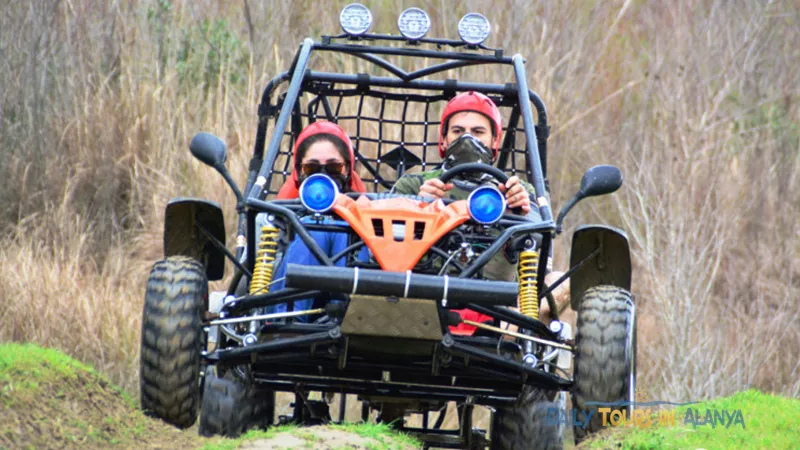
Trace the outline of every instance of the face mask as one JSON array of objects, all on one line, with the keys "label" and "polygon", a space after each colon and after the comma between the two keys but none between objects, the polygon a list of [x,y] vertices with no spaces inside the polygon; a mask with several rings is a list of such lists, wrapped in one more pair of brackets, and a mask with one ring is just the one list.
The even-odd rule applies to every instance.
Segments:
[{"label": "face mask", "polygon": [[[442,167],[446,170],[462,164],[473,163],[482,163],[491,165],[493,159],[491,150],[489,149],[477,138],[468,133],[464,133],[447,147]],[[479,182],[478,178],[482,178],[483,173],[465,173],[464,178]]]}]

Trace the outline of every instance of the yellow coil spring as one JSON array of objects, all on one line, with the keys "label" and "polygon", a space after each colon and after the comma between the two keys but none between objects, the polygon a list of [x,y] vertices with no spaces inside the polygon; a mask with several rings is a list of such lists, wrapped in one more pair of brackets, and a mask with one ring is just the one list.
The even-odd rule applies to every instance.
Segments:
[{"label": "yellow coil spring", "polygon": [[277,250],[278,229],[270,225],[264,225],[261,230],[261,239],[258,247],[253,274],[253,278],[250,285],[250,294],[266,294],[269,290],[273,275],[275,257]]},{"label": "yellow coil spring", "polygon": [[539,257],[538,251],[532,250],[525,250],[520,253],[518,273],[519,277],[519,290],[518,305],[521,313],[531,318],[538,319],[539,313],[538,291],[536,279]]}]

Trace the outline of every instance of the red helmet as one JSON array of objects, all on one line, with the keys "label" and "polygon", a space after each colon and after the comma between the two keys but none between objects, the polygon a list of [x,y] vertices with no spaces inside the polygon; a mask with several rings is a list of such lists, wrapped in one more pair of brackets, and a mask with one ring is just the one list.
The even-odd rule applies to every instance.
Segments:
[{"label": "red helmet", "polygon": [[319,134],[330,134],[342,140],[349,150],[349,155],[342,155],[347,159],[348,164],[352,166],[355,158],[351,141],[346,132],[338,125],[332,122],[324,121],[317,121],[304,128],[298,136],[295,143],[294,151],[295,157],[298,149],[302,142],[311,136]]},{"label": "red helmet", "polygon": [[295,168],[279,191],[277,199],[291,199],[299,197],[299,191],[300,181],[296,165],[303,157],[297,154],[298,149],[303,141],[314,135],[321,134],[326,134],[334,136],[342,140],[346,146],[349,154],[347,155],[342,155],[346,161],[350,169],[350,188],[351,192],[366,192],[366,188],[355,169],[356,160],[351,140],[345,131],[338,125],[332,122],[324,121],[317,121],[304,128],[298,136],[296,140],[293,155],[293,165]]},{"label": "red helmet", "polygon": [[497,106],[490,98],[483,94],[473,91],[469,91],[457,95],[451,99],[445,107],[441,117],[439,139],[439,152],[441,157],[444,157],[445,151],[443,142],[443,138],[446,133],[446,125],[450,117],[456,113],[470,111],[479,113],[488,118],[494,127],[493,133],[495,138],[492,147],[493,157],[496,157],[500,144],[502,129],[502,116]]}]

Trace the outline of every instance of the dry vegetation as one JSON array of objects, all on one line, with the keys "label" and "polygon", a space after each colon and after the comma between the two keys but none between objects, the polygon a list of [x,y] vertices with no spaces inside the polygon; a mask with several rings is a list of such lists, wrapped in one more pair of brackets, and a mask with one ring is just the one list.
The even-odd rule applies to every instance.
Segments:
[{"label": "dry vegetation", "polygon": [[[415,2],[433,16],[433,36],[452,36],[460,15],[472,9],[490,16],[496,32],[488,43],[528,57],[529,83],[546,101],[553,130],[550,164],[553,200],[557,207],[573,192],[584,169],[599,163],[616,163],[626,176],[625,187],[614,196],[585,202],[568,217],[568,228],[589,220],[620,226],[629,233],[635,259],[634,288],[640,310],[639,381],[649,395],[678,401],[722,395],[752,387],[800,397],[800,309],[797,302],[800,291],[800,177],[800,22],[798,2],[694,1],[529,2],[508,0],[489,10],[483,2]],[[339,31],[336,21],[342,2],[188,2],[178,1],[108,2],[35,0],[31,2],[3,2],[0,14],[0,179],[2,243],[0,247],[0,340],[31,341],[58,347],[95,366],[130,391],[136,391],[141,303],[149,266],[160,257],[164,205],[174,195],[196,195],[219,201],[231,213],[234,199],[219,176],[191,159],[186,145],[196,131],[209,130],[227,139],[233,176],[242,181],[254,137],[257,99],[269,78],[286,69],[302,37]],[[376,15],[376,31],[392,31],[402,1],[366,1]],[[354,62],[317,60],[315,69],[352,70]],[[512,81],[506,75],[475,68],[468,74],[496,82]],[[557,267],[566,264],[567,245],[559,249]]]}]

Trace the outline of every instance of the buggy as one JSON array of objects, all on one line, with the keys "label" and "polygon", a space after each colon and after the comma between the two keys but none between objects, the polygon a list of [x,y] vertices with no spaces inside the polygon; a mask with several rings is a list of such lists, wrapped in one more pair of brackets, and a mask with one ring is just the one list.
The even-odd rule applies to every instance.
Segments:
[{"label": "buggy", "polygon": [[[402,35],[370,34],[344,25],[344,34],[303,41],[289,69],[270,80],[261,97],[254,151],[243,192],[227,171],[225,143],[209,133],[197,134],[190,144],[192,153],[223,176],[237,197],[237,248],[227,249],[223,210],[214,201],[176,197],[166,207],[163,259],[153,266],[145,295],[140,371],[141,405],[147,412],[179,427],[190,427],[200,414],[201,434],[235,436],[252,427],[267,427],[279,422],[322,423],[333,420],[324,400],[311,400],[310,392],[356,394],[365,420],[377,409],[379,419],[418,436],[426,446],[453,448],[561,448],[565,423],[573,425],[577,441],[603,426],[597,407],[605,405],[632,414],[636,371],[636,333],[629,247],[625,232],[602,225],[579,225],[571,238],[570,269],[553,285],[545,285],[546,264],[567,212],[582,198],[614,192],[623,182],[618,168],[598,165],[586,171],[578,191],[554,219],[550,208],[547,174],[548,113],[541,98],[527,87],[524,57],[489,48],[476,41],[426,38],[413,30]],[[471,163],[446,171],[443,182],[467,172],[483,171],[502,183],[514,174],[528,180],[536,190],[537,219],[506,211],[487,223],[470,200],[437,200],[388,192],[402,174],[435,168],[441,161],[437,151],[439,111],[450,98],[464,91],[478,91],[490,97],[503,112],[505,128],[496,167]],[[303,127],[319,119],[336,122],[349,132],[354,145],[356,165],[369,192],[326,194],[325,176],[315,177],[317,198],[275,200],[276,191],[291,173],[293,144]],[[273,274],[293,239],[301,239],[319,262],[314,266],[288,265],[282,289],[273,289]],[[486,64],[513,75],[514,83],[495,84],[443,78],[451,70]],[[354,57],[371,64],[370,72],[340,73],[316,71],[309,65],[312,57]],[[560,320],[550,292],[567,279],[571,282],[571,307],[579,314],[574,338],[570,325]],[[518,266],[517,281],[485,280],[482,268],[498,253]],[[327,255],[309,234],[313,231],[347,233],[352,243],[336,255]],[[208,281],[223,279],[226,258],[236,270],[220,304],[209,305]],[[471,417],[475,405],[486,405],[493,414],[489,431],[474,428]],[[276,391],[294,393],[293,415],[276,418]],[[459,429],[442,429],[442,420],[451,402],[458,404]],[[466,308],[492,317],[491,323],[471,323],[455,311]],[[311,310],[293,310],[294,300],[317,298]],[[549,302],[552,322],[539,321],[540,302]],[[399,58],[409,65],[440,61],[408,71],[388,58]],[[405,426],[404,415],[421,414],[420,427]],[[455,333],[452,328],[463,322],[477,328],[475,333]],[[268,313],[266,307],[286,303],[287,312]],[[341,395],[338,421],[344,420],[347,396]],[[355,257],[365,246],[370,250],[368,262]],[[565,399],[571,394],[574,413],[566,414]],[[350,4],[349,17],[362,12],[363,6]],[[334,294],[344,301],[328,301]]]}]

